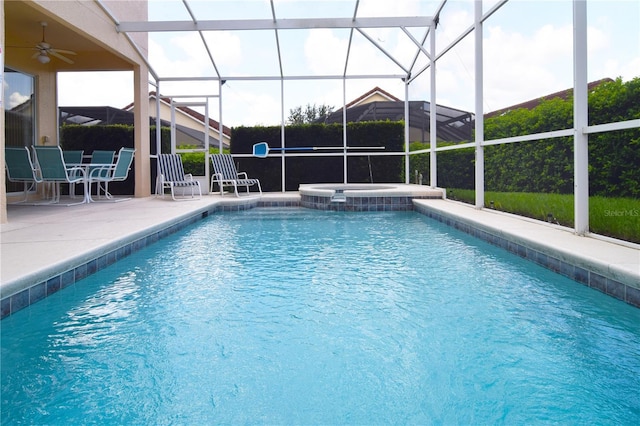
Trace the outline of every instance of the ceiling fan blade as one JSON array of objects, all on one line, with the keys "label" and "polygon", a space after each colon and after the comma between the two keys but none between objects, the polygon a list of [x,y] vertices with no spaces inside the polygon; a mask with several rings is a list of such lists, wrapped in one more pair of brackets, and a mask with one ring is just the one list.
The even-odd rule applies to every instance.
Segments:
[{"label": "ceiling fan blade", "polygon": [[50,49],[49,48],[49,52],[54,52],[60,54],[73,55],[77,55],[77,53],[73,51],[60,49],[52,49],[54,48]]},{"label": "ceiling fan blade", "polygon": [[[31,58],[37,58],[43,63],[48,63],[50,58],[43,58],[50,55],[65,62],[69,64],[74,64],[74,61],[62,55],[76,55],[76,52],[68,50],[58,49],[54,49],[50,44],[46,42],[45,33],[45,28],[47,27],[47,23],[43,21],[40,23],[42,27],[42,41],[37,44],[35,48],[38,51]],[[44,56],[41,59],[40,56]]]},{"label": "ceiling fan blade", "polygon": [[68,58],[59,54],[55,51],[54,50],[50,50],[49,53],[53,56],[61,60],[70,64],[72,64],[75,62]]}]

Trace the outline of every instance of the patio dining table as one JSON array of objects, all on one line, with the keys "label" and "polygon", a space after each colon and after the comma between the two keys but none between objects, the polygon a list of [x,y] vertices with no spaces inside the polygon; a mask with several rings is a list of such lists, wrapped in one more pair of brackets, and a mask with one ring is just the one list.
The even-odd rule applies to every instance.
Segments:
[{"label": "patio dining table", "polygon": [[83,176],[84,192],[84,198],[83,203],[88,203],[95,202],[91,196],[90,173],[93,168],[98,168],[111,167],[115,163],[66,163],[67,168],[80,168],[84,170]]}]

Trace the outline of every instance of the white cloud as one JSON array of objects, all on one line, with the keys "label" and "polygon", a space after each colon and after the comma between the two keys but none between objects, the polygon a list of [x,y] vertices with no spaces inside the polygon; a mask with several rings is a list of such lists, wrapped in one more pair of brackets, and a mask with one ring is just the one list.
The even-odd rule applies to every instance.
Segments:
[{"label": "white cloud", "polygon": [[59,87],[58,96],[58,104],[61,106],[110,106],[118,108],[122,108],[133,102],[133,72],[66,72],[58,74],[58,83]]},{"label": "white cloud", "polygon": [[488,34],[485,38],[484,57],[484,73],[485,107],[490,111],[568,88],[572,83],[572,28],[567,26],[559,27],[545,25],[530,36],[504,30],[499,27],[488,27]]},{"label": "white cloud", "polygon": [[[245,94],[246,98],[250,99],[250,103],[248,108],[243,108],[243,114],[236,120],[234,125],[276,125],[280,123],[280,99],[272,97],[268,94],[264,94],[252,92]],[[285,111],[285,119],[287,114]]]},{"label": "white cloud", "polygon": [[304,44],[304,54],[306,63],[312,74],[317,75],[334,75],[342,73],[346,56],[347,44],[346,40],[339,38],[331,29],[318,29],[309,32]]},{"label": "white cloud", "polygon": [[[629,39],[630,46],[615,46],[615,41],[611,38],[610,34],[597,27],[588,27],[588,49],[590,60],[590,69],[589,80],[597,80],[603,78],[614,78],[621,77],[625,82],[635,77],[640,77],[640,50],[636,49],[637,54],[632,56],[633,48],[628,48],[633,46],[633,40]],[[621,47],[626,49],[627,57],[616,56],[617,50]]]},{"label": "white cloud", "polygon": [[[241,41],[238,36],[226,31],[216,31],[218,32],[208,33],[204,36],[217,63],[223,64],[227,67],[236,67],[245,59],[242,54],[244,49]],[[209,59],[206,55],[206,62],[209,63]],[[197,53],[195,54],[202,56],[201,54]]]},{"label": "white cloud", "polygon": [[151,38],[149,40],[149,60],[154,70],[160,77],[193,76],[198,76],[202,75],[202,71],[206,66],[201,54],[194,52],[194,46],[198,46],[201,50],[202,43],[196,39],[197,35],[188,35],[186,36],[175,37],[170,39],[169,45],[160,44]]},{"label": "white cloud", "polygon": [[617,61],[613,59],[609,59],[603,62],[601,66],[602,72],[593,78],[595,79],[606,78],[610,78],[614,79],[620,77],[625,81],[640,77],[640,55],[625,64],[621,64]]},{"label": "white cloud", "polygon": [[[149,60],[155,72],[161,77],[177,77],[192,76],[215,75],[213,65],[198,33],[185,33],[178,36],[149,37]],[[204,35],[217,66],[224,64],[225,68],[235,67],[242,62],[242,47],[238,37],[228,32],[214,32]]]},{"label": "white cloud", "polygon": [[30,99],[30,97],[19,93],[20,92],[14,92],[9,95],[8,100],[8,108],[11,109],[22,104]]},{"label": "white cloud", "polygon": [[277,125],[280,121],[281,112],[279,92],[279,84],[262,84],[258,82],[246,82],[232,81],[223,86],[223,110],[222,121],[224,125],[229,127],[240,126],[265,125]]},{"label": "white cloud", "polygon": [[611,48],[612,41],[610,35],[608,34],[599,27],[589,26],[587,30],[588,50],[588,55],[593,55],[605,49]]}]

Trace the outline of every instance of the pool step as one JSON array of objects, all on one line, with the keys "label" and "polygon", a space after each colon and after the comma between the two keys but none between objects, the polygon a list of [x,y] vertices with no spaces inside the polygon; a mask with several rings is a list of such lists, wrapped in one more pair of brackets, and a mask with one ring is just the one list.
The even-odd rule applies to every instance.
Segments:
[{"label": "pool step", "polygon": [[344,194],[344,190],[340,189],[336,189],[334,193],[331,198],[331,202],[335,202],[342,203],[346,202],[346,195]]}]

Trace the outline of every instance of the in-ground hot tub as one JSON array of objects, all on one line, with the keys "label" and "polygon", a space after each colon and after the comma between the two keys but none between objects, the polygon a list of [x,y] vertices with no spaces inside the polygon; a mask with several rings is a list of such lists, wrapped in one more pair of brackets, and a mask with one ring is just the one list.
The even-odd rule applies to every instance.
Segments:
[{"label": "in-ground hot tub", "polygon": [[304,184],[299,186],[299,192],[301,196],[301,206],[322,210],[351,211],[394,211],[413,210],[413,199],[438,198],[443,198],[445,190],[438,188],[433,188],[421,185],[385,183],[377,184]]}]

